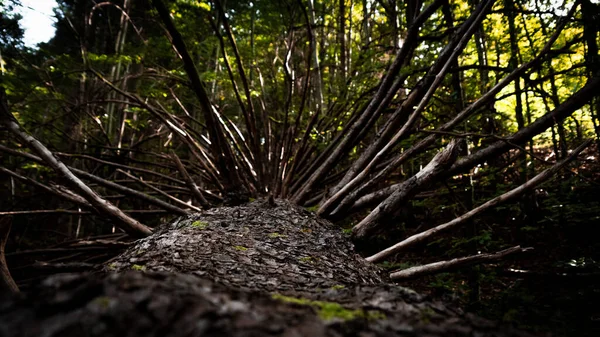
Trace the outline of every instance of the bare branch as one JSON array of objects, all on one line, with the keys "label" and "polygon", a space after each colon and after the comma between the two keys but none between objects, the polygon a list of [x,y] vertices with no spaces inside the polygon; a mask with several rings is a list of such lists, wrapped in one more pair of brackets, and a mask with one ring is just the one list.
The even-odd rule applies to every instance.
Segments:
[{"label": "bare branch", "polygon": [[120,169],[117,169],[117,171],[129,177],[130,178],[135,180],[154,191],[164,196],[173,201],[181,206],[192,209],[193,210],[201,213],[201,209],[196,207],[181,200],[177,198],[172,196],[165,192],[153,186],[139,178],[131,174]]},{"label": "bare branch", "polygon": [[448,172],[448,175],[452,175],[472,167],[504,152],[512,146],[509,143],[521,144],[531,139],[556,123],[561,121],[569,116],[589,102],[593,97],[598,96],[600,85],[600,77],[592,77],[587,82],[585,86],[571,96],[564,102],[550,112],[539,118],[534,122],[506,139],[510,142],[504,140],[500,140],[487,147],[457,161]]},{"label": "bare branch", "polygon": [[65,188],[59,189],[53,186],[51,187],[27,177],[21,175],[15,172],[0,166],[0,172],[11,176],[21,181],[26,184],[34,186],[42,190],[55,195],[66,200],[83,207],[93,209],[92,205],[86,201],[83,197]]},{"label": "bare branch", "polygon": [[178,156],[172,151],[171,156],[174,160],[178,168],[178,169],[185,179],[188,187],[192,193],[198,200],[204,208],[210,208],[210,204],[202,194],[189,174],[182,163]]},{"label": "bare branch", "polygon": [[12,217],[8,216],[0,217],[0,291],[4,291],[6,290],[10,292],[17,293],[19,292],[19,288],[13,279],[8,268],[5,257],[5,246],[7,242],[10,231],[12,224]]},{"label": "bare branch", "polygon": [[[67,166],[71,171],[78,175],[101,185],[105,187],[140,199],[168,211],[181,215],[186,215],[191,212],[180,208],[141,192],[104,179],[79,169],[69,166]],[[26,183],[36,186],[48,192],[56,194],[60,197],[64,198],[70,201],[83,206],[90,206],[82,197],[78,198],[72,198],[76,193],[67,194],[52,188],[44,185],[29,178],[21,176],[11,171],[4,168],[0,168],[1,171],[7,174],[10,174]],[[31,154],[18,151],[0,145],[0,150],[11,154],[18,155],[39,163],[43,163],[42,159]]]},{"label": "bare branch", "polygon": [[[319,210],[321,214],[330,212],[340,199],[365,179],[367,175],[400,140],[406,137],[419,118],[450,67],[462,51],[481,22],[486,16],[488,11],[495,1],[482,1],[460,28],[441,53],[439,57],[426,74],[415,89],[411,91],[407,98],[387,122],[384,128],[370,145],[352,165],[342,180],[333,188],[333,192],[341,192],[336,194],[326,202],[327,207],[323,207]],[[400,130],[396,131],[401,124]]]},{"label": "bare branch", "polygon": [[452,165],[458,156],[464,141],[462,140],[454,139],[445,149],[437,154],[430,162],[430,163],[415,175],[398,186],[392,194],[359,223],[353,227],[353,235],[357,238],[362,238],[376,230],[380,225],[380,220],[387,215],[401,206],[408,198],[417,193],[418,189],[425,187]]},{"label": "bare branch", "polygon": [[[344,212],[356,202],[361,197],[374,186],[380,182],[407,160],[424,151],[434,144],[438,137],[434,134],[428,136],[396,156],[393,161],[380,171],[372,178],[349,194],[338,192],[339,196],[334,195],[320,209],[320,213],[329,214]],[[520,66],[504,78],[486,93],[443,125],[438,128],[437,132],[442,132],[450,130],[473,114],[494,99],[495,95],[517,78],[523,76],[526,72],[542,62],[551,50],[551,48],[569,20],[564,19],[560,23],[539,54],[530,61]],[[358,175],[344,187],[342,189],[347,192],[351,190],[349,186],[354,185],[364,180],[364,176],[362,173]],[[341,195],[344,199],[340,203],[340,205],[331,212],[331,206]],[[574,13],[577,7],[577,3],[572,6],[566,17],[571,17]],[[364,169],[368,173],[370,166]]]},{"label": "bare branch", "polygon": [[516,253],[521,253],[534,249],[532,248],[521,248],[520,245],[494,253],[486,253],[443,261],[439,261],[434,263],[413,267],[391,273],[390,278],[395,281],[402,280],[412,279],[424,276],[448,271],[469,266],[496,261]]},{"label": "bare branch", "polygon": [[371,262],[378,262],[390,255],[396,253],[425,240],[433,236],[438,233],[462,224],[466,222],[475,216],[487,210],[518,197],[542,183],[551,177],[564,166],[577,157],[578,154],[591,144],[592,140],[587,140],[577,148],[566,158],[540,173],[526,183],[495,198],[451,221],[410,237],[366,259]]},{"label": "bare branch", "polygon": [[24,142],[43,159],[45,163],[57,172],[68,184],[82,195],[95,209],[113,219],[114,219],[119,227],[132,234],[140,236],[146,236],[152,233],[151,229],[125,214],[118,208],[108,201],[102,198],[69,170],[53,153],[34,137],[22,130],[18,122],[10,112],[6,100],[4,89],[0,87],[0,121],[14,134]]},{"label": "bare branch", "polygon": [[396,76],[416,45],[418,34],[423,23],[441,6],[444,1],[436,0],[433,4],[429,5],[415,20],[408,32],[403,45],[382,81],[376,94],[356,122],[347,126],[348,131],[340,141],[332,152],[310,176],[292,197],[292,201],[296,203],[300,203],[307,199],[309,193],[315,184],[327,174],[346,152],[350,146],[358,141],[358,136],[372,120],[378,116],[386,105],[391,101],[399,87],[399,83],[396,80]]},{"label": "bare branch", "polygon": [[199,100],[209,133],[211,142],[211,153],[217,162],[218,169],[223,176],[225,184],[225,190],[229,192],[237,192],[241,189],[245,188],[237,170],[236,171],[234,156],[219,123],[217,123],[214,111],[214,107],[211,102],[197,71],[195,64],[189,53],[182,36],[179,32],[171,19],[170,12],[161,0],[152,0],[153,4],[166,27],[170,36],[172,44],[182,59],[184,68],[187,74],[194,92]]}]

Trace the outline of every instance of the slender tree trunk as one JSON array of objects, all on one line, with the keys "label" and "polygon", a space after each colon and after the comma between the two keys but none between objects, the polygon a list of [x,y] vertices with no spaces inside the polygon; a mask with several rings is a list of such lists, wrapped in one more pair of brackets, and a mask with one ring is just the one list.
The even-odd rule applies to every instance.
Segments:
[{"label": "slender tree trunk", "polygon": [[199,77],[195,64],[190,56],[184,41],[174,24],[170,16],[170,13],[161,0],[153,0],[153,3],[168,31],[171,36],[172,42],[179,55],[181,55],[185,70],[191,82],[191,86],[199,101],[209,132],[211,144],[211,151],[217,162],[217,166],[219,170],[224,177],[226,195],[229,194],[232,199],[232,203],[242,202],[247,199],[248,189],[244,185],[235,164],[234,156],[215,114],[215,109],[210,100]]},{"label": "slender tree trunk", "polygon": [[[333,189],[333,196],[324,203],[319,210],[319,214],[328,214],[341,202],[343,197],[365,179],[369,171],[379,163],[400,140],[406,138],[426,107],[434,93],[441,83],[452,62],[456,59],[474,32],[476,28],[486,15],[487,11],[494,1],[487,1],[477,7],[446,46],[418,87],[410,93],[407,98],[388,121],[385,126],[383,131],[377,134],[371,144],[351,166],[344,177]],[[408,43],[404,43],[403,51]]]},{"label": "slender tree trunk", "polygon": [[[600,4],[595,4],[588,0],[582,0],[582,13],[584,33],[584,37],[587,48],[585,56],[586,67],[590,76],[600,76],[600,55],[597,40],[598,33],[600,30]],[[593,103],[590,107],[590,111],[596,135],[597,148],[600,154],[600,97],[595,97]]]},{"label": "slender tree trunk", "polygon": [[347,75],[347,67],[346,38],[346,3],[345,5],[346,0],[339,0],[339,19],[338,38],[340,46],[340,65],[339,63],[341,83],[345,83]]},{"label": "slender tree trunk", "polygon": [[333,151],[329,157],[324,160],[292,198],[295,203],[302,203],[307,199],[309,192],[313,189],[314,185],[322,179],[348,150],[361,139],[358,135],[366,128],[370,127],[370,121],[378,117],[382,110],[381,107],[386,105],[393,97],[393,92],[390,96],[390,88],[392,88],[395,78],[415,44],[421,24],[441,5],[443,0],[436,0],[433,4],[428,7],[417,19],[418,24],[414,25],[413,29],[409,31],[407,40],[399,52],[390,68],[382,80],[380,85],[378,91],[365,110],[354,124],[347,126],[348,132]]}]

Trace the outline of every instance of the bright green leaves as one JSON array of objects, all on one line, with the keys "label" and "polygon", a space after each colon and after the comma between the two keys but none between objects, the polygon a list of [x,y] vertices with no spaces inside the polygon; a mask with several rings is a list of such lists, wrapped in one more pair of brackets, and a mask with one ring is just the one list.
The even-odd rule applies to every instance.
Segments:
[{"label": "bright green leaves", "polygon": [[118,63],[131,64],[135,60],[140,60],[134,56],[124,55],[111,55],[103,54],[87,53],[88,60],[92,62],[107,63]]}]

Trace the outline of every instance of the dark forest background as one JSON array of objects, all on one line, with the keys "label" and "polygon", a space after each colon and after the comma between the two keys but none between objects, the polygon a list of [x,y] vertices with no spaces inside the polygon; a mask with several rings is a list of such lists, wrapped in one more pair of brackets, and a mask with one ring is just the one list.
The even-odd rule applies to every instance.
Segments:
[{"label": "dark forest background", "polygon": [[[203,1],[57,0],[55,38],[34,48],[25,47],[16,0],[0,0],[0,59],[6,108],[11,114],[0,128],[0,222],[11,226],[5,249],[8,268],[22,291],[57,270],[60,263],[101,263],[121,252],[128,240],[150,234],[151,228],[179,216],[223,205],[236,205],[264,197],[291,200],[332,221],[353,238],[362,255],[388,269],[398,283],[444,299],[486,317],[561,336],[596,336],[600,331],[600,239],[599,157],[600,153],[600,5],[597,1],[439,0],[428,1],[360,0]],[[406,277],[393,275],[395,271],[451,259],[496,253],[520,245],[517,254]],[[22,136],[32,136],[80,182],[75,181]],[[376,254],[400,241],[402,245],[382,255]]]}]

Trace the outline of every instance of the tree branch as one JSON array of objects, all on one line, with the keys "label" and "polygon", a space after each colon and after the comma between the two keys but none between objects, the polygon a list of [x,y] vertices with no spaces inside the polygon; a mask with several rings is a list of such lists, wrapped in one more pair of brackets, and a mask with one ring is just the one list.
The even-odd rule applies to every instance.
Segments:
[{"label": "tree branch", "polygon": [[542,183],[551,177],[564,166],[577,157],[585,148],[591,144],[592,140],[587,140],[577,148],[566,158],[540,173],[526,183],[495,198],[451,221],[410,237],[372,256],[366,258],[367,261],[374,262],[380,261],[391,255],[423,241],[431,237],[440,232],[444,231],[462,224],[479,214],[487,210],[518,197]]},{"label": "tree branch", "polygon": [[391,273],[390,278],[395,281],[411,279],[456,269],[483,263],[487,263],[499,260],[513,254],[525,252],[534,249],[532,248],[521,248],[520,245],[494,253],[480,254],[450,260],[440,261],[433,263],[409,268]]},{"label": "tree branch", "polygon": [[456,159],[464,144],[464,140],[454,139],[444,150],[440,152],[431,160],[429,164],[415,175],[398,186],[395,190],[386,200],[382,202],[366,217],[359,223],[353,227],[353,236],[357,238],[363,238],[377,229],[380,225],[380,221],[391,212],[399,208],[406,200],[417,192],[421,188],[426,186],[453,164]]},{"label": "tree branch", "polygon": [[171,150],[171,156],[177,165],[178,169],[185,179],[188,187],[192,193],[198,200],[205,209],[210,208],[210,204],[202,194],[189,174],[183,165],[181,161],[177,155]]},{"label": "tree branch", "polygon": [[12,217],[8,216],[0,217],[0,291],[6,290],[13,293],[18,293],[19,289],[12,277],[8,268],[5,257],[5,246],[7,242],[10,231],[12,224]]},{"label": "tree branch", "polygon": [[151,229],[125,214],[118,208],[108,201],[102,198],[69,170],[53,153],[34,137],[22,130],[18,122],[10,112],[6,100],[4,88],[0,88],[0,121],[14,134],[24,142],[43,159],[46,164],[56,171],[59,176],[63,177],[68,184],[82,195],[99,213],[103,214],[116,221],[116,225],[132,235],[142,236],[146,236],[152,233]]}]

